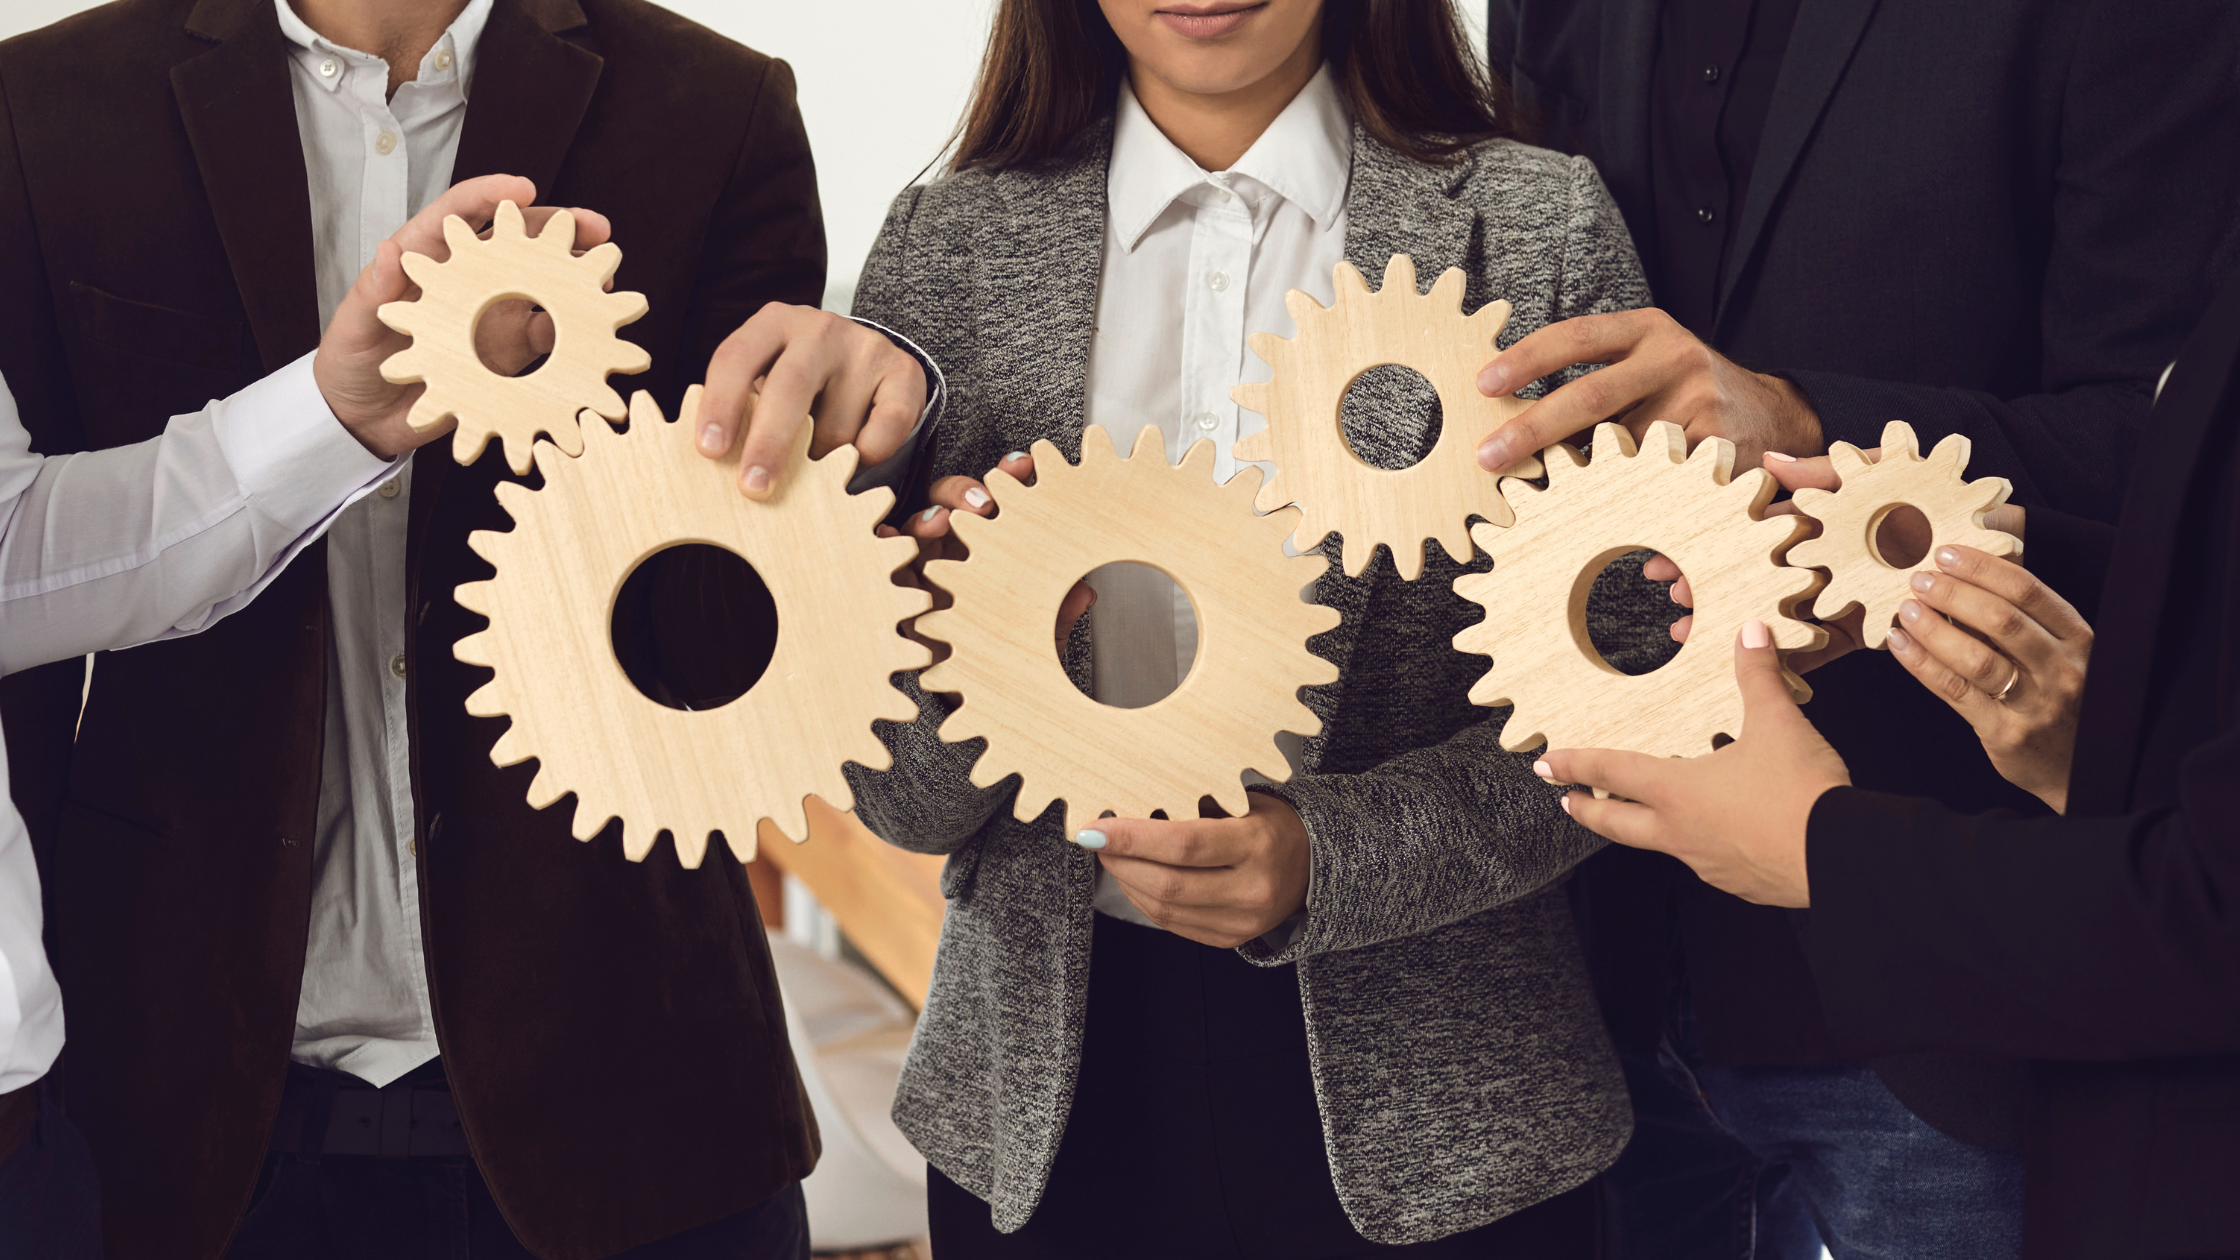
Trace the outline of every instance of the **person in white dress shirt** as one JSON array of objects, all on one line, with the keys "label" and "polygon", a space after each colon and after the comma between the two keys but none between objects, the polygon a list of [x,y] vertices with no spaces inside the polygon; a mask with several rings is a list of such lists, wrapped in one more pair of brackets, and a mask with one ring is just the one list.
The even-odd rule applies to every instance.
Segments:
[{"label": "person in white dress shirt", "polygon": [[[378,306],[406,295],[401,252],[448,255],[440,225],[447,214],[484,224],[500,200],[532,201],[528,180],[489,175],[446,191],[372,250],[373,260],[344,286],[318,351],[202,411],[173,417],[162,435],[134,445],[48,458],[34,452],[4,381],[0,381],[0,674],[85,654],[197,633],[247,604],[357,501],[394,477],[405,453],[450,429],[414,430],[405,418],[422,387],[393,385],[380,376],[380,363],[408,342],[378,321]],[[5,793],[5,761],[0,759],[0,1255],[76,1260],[102,1254],[92,1163],[61,1110],[39,1088],[65,1041],[64,1005],[43,947],[39,877],[22,817]],[[512,321],[491,324],[483,347],[501,361],[525,364],[550,340],[550,325]],[[577,211],[583,245],[604,240],[608,226],[595,212]],[[532,231],[551,211],[529,210]]]}]

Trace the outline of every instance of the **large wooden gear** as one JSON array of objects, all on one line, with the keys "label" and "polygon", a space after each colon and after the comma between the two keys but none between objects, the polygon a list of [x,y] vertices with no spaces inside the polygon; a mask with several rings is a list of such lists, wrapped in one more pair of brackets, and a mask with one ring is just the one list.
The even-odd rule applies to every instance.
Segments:
[{"label": "large wooden gear", "polygon": [[[1085,430],[1079,466],[1046,441],[1034,444],[1036,483],[1030,488],[999,469],[985,483],[1001,509],[994,519],[955,512],[951,527],[970,552],[967,560],[930,560],[926,578],[955,596],[955,605],[919,619],[920,632],[950,645],[953,653],[922,678],[926,689],[962,696],[939,732],[945,740],[987,739],[971,780],[985,788],[1016,772],[1022,779],[1013,814],[1025,822],[1063,798],[1068,833],[1103,815],[1195,817],[1205,796],[1235,816],[1246,812],[1245,771],[1281,776],[1286,765],[1273,737],[1280,729],[1313,735],[1321,724],[1297,696],[1300,687],[1335,681],[1337,666],[1307,651],[1306,639],[1337,625],[1337,611],[1305,602],[1302,593],[1326,567],[1320,557],[1284,555],[1295,512],[1258,516],[1251,505],[1259,474],[1250,468],[1224,485],[1212,481],[1213,445],[1197,442],[1178,465],[1168,465],[1158,430],[1144,428],[1129,459],[1121,460],[1103,428]],[[1163,571],[1191,598],[1199,623],[1198,659],[1174,693],[1133,710],[1102,705],[1077,689],[1062,668],[1052,641],[1057,609],[1070,587],[1093,569],[1114,562],[1141,562]]]},{"label": "large wooden gear", "polygon": [[[1477,705],[1515,705],[1501,740],[1513,752],[1547,741],[1554,747],[1623,749],[1662,756],[1688,756],[1711,752],[1715,735],[1740,735],[1743,705],[1734,678],[1733,646],[1745,620],[1762,620],[1783,653],[1823,647],[1827,632],[1793,615],[1819,585],[1817,573],[1782,566],[1782,553],[1810,526],[1796,516],[1761,516],[1777,487],[1761,468],[1731,480],[1734,447],[1723,439],[1705,439],[1689,458],[1682,428],[1670,423],[1651,424],[1639,450],[1623,426],[1605,422],[1594,431],[1591,463],[1563,444],[1542,453],[1550,485],[1543,491],[1515,479],[1503,483],[1516,511],[1513,527],[1478,524],[1472,536],[1494,559],[1492,571],[1455,579],[1456,592],[1486,607],[1486,619],[1454,636],[1459,651],[1492,657],[1492,666],[1469,693]],[[1589,641],[1585,606],[1595,578],[1611,560],[1646,546],[1668,555],[1688,578],[1695,597],[1693,629],[1676,657],[1652,673],[1628,677],[1605,662]],[[1802,697],[1810,691],[1790,673],[1789,684]]]},{"label": "large wooden gear", "polygon": [[[508,532],[477,531],[469,544],[498,570],[494,578],[457,587],[457,602],[490,618],[491,626],[456,643],[456,658],[497,672],[466,700],[469,713],[513,719],[490,753],[498,767],[539,759],[527,800],[537,809],[575,792],[574,836],[588,840],[619,815],[626,857],[643,860],[662,829],[671,832],[682,865],[697,867],[711,833],[720,831],[739,861],[754,857],[758,821],[767,818],[787,836],[805,837],[804,797],[814,794],[842,810],[853,805],[842,763],[885,769],[892,759],[872,730],[872,720],[910,721],[916,706],[889,682],[893,672],[924,667],[931,653],[897,633],[897,624],[930,606],[929,595],[891,580],[917,553],[911,539],[874,537],[873,528],[893,503],[892,491],[845,492],[858,461],[853,446],[812,462],[805,425],[774,494],[758,502],[737,492],[738,454],[712,461],[694,451],[699,387],[689,390],[677,423],[667,423],[645,392],[634,396],[626,434],[585,413],[581,458],[569,458],[549,442],[535,447],[543,489],[501,482],[496,493],[517,524]],[[685,543],[713,544],[745,558],[765,582],[779,611],[776,652],[756,686],[728,704],[706,711],[673,710],[644,696],[625,674],[612,649],[609,626],[616,597],[629,574],[656,552]]]},{"label": "large wooden gear", "polygon": [[[609,373],[642,373],[651,363],[646,350],[615,335],[617,329],[640,318],[648,308],[642,293],[604,291],[622,260],[619,248],[610,242],[575,255],[575,218],[565,211],[555,213],[536,237],[527,236],[521,211],[512,201],[500,203],[487,241],[457,216],[446,217],[444,229],[450,257],[442,263],[414,252],[403,255],[404,270],[422,292],[416,300],[386,303],[377,314],[393,330],[414,337],[413,345],[384,361],[381,374],[392,383],[424,382],[426,389],[410,411],[407,422],[422,432],[456,416],[453,452],[458,463],[472,464],[495,436],[516,476],[529,472],[535,440],[542,433],[571,457],[583,451],[577,415],[586,407],[613,421],[625,416],[623,398],[605,382]],[[475,325],[493,305],[511,299],[530,299],[550,314],[556,341],[544,364],[524,376],[503,377],[485,365],[475,350]]]},{"label": "large wooden gear", "polygon": [[[1372,293],[1358,269],[1342,261],[1334,271],[1334,304],[1326,309],[1300,289],[1286,295],[1299,334],[1292,341],[1259,332],[1250,337],[1252,349],[1274,369],[1271,381],[1236,386],[1233,401],[1266,417],[1266,427],[1234,444],[1233,453],[1239,461],[1274,461],[1276,472],[1259,491],[1260,511],[1296,503],[1303,514],[1293,545],[1304,551],[1336,530],[1343,538],[1345,572],[1358,577],[1380,544],[1387,547],[1403,580],[1419,578],[1432,538],[1458,563],[1471,558],[1469,521],[1477,516],[1505,526],[1513,519],[1496,475],[1478,467],[1474,445],[1531,404],[1511,398],[1489,398],[1476,389],[1476,376],[1498,351],[1496,339],[1512,312],[1508,301],[1494,301],[1465,317],[1461,309],[1467,278],[1459,267],[1445,271],[1428,294],[1419,294],[1413,258],[1398,253],[1388,261],[1382,289]],[[1388,471],[1365,462],[1347,445],[1340,413],[1348,389],[1364,372],[1390,364],[1419,372],[1435,389],[1443,412],[1440,436],[1431,454],[1408,468]],[[1540,469],[1530,460],[1506,472],[1537,477]]]},{"label": "large wooden gear", "polygon": [[[1909,581],[1915,572],[1935,572],[1934,552],[1943,545],[1964,545],[1998,556],[2021,554],[2022,539],[1983,526],[1987,513],[2006,502],[2012,486],[2005,478],[1963,479],[1972,446],[1966,435],[1950,434],[1923,458],[1913,428],[1901,421],[1891,421],[1884,429],[1879,460],[1871,460],[1855,445],[1838,441],[1829,452],[1841,482],[1839,490],[1799,489],[1793,496],[1799,511],[1821,523],[1821,535],[1797,544],[1789,554],[1790,563],[1829,570],[1831,580],[1815,600],[1815,615],[1828,622],[1863,607],[1864,646],[1881,650],[1900,603],[1914,595]],[[1921,512],[1931,526],[1932,540],[1918,561],[1909,565],[1894,564],[1884,556],[1875,539],[1889,513],[1907,505]]]}]

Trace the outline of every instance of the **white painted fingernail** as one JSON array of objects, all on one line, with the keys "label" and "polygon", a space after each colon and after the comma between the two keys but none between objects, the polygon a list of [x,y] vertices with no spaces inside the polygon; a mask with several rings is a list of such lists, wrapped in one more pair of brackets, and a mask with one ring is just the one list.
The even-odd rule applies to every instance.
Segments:
[{"label": "white painted fingernail", "polygon": [[976,508],[982,507],[990,502],[990,496],[986,491],[978,487],[973,487],[966,491],[964,498],[967,505]]},{"label": "white painted fingernail", "polygon": [[1002,463],[1011,463],[1027,459],[1029,455],[1024,451],[1019,451],[1015,450],[1004,457]]},{"label": "white painted fingernail", "polygon": [[1742,645],[1748,649],[1762,649],[1768,647],[1771,642],[1770,634],[1765,624],[1761,621],[1753,619],[1744,623],[1741,632]]},{"label": "white painted fingernail", "polygon": [[1570,795],[1567,794],[1559,800],[1562,807],[1567,816],[1573,814],[1573,810]]},{"label": "white painted fingernail", "polygon": [[1553,782],[1553,775],[1552,768],[1546,760],[1542,759],[1534,762],[1532,769],[1537,776],[1545,780]]},{"label": "white painted fingernail", "polygon": [[1778,462],[1789,463],[1797,462],[1796,457],[1791,455],[1776,451],[1766,451],[1767,457]]},{"label": "white painted fingernail", "polygon": [[939,505],[929,507],[920,514],[920,521],[930,523],[935,517],[940,510]]}]

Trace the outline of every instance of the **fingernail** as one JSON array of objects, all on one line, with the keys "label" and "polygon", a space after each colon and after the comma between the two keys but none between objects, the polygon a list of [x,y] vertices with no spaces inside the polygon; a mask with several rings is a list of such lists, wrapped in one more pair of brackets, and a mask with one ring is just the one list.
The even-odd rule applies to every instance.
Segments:
[{"label": "fingernail", "polygon": [[1673,603],[1678,604],[1682,603],[1681,597],[1676,582],[1667,586],[1668,597]]},{"label": "fingernail", "polygon": [[1513,462],[1509,452],[1510,441],[1506,435],[1497,435],[1482,443],[1478,450],[1477,457],[1482,467],[1490,471],[1496,471]]},{"label": "fingernail", "polygon": [[1509,373],[1508,367],[1499,365],[1486,368],[1478,377],[1477,384],[1482,393],[1493,395],[1499,392],[1507,385]]},{"label": "fingernail", "polygon": [[1010,463],[1028,459],[1027,452],[1015,450],[1004,457],[1001,462],[1006,463]]},{"label": "fingernail", "polygon": [[1901,617],[1908,622],[1914,622],[1920,618],[1922,611],[1922,606],[1913,600],[1906,600],[1901,603],[1899,611]]},{"label": "fingernail", "polygon": [[929,523],[934,520],[937,514],[942,509],[937,505],[926,508],[920,515],[920,521]]},{"label": "fingernail", "polygon": [[720,454],[724,448],[721,425],[710,423],[702,427],[699,438],[699,446],[702,451],[709,454]]},{"label": "fingernail", "polygon": [[1797,462],[1796,457],[1776,451],[1768,451],[1766,454],[1768,458],[1779,462],[1790,463]]},{"label": "fingernail", "polygon": [[1532,769],[1535,774],[1545,780],[1553,782],[1553,775],[1552,768],[1546,760],[1542,759],[1534,762]]},{"label": "fingernail", "polygon": [[1917,591],[1928,592],[1934,588],[1934,576],[1924,572],[1916,572],[1910,579],[1911,586]]},{"label": "fingernail", "polygon": [[772,480],[770,472],[765,467],[755,466],[749,469],[744,478],[745,489],[750,494],[766,494],[770,488]]},{"label": "fingernail", "polygon": [[1570,795],[1568,793],[1559,800],[1564,812],[1570,816],[1573,812]]},{"label": "fingernail", "polygon": [[1960,563],[1960,559],[1954,549],[1947,547],[1938,549],[1936,556],[1937,561],[1940,566],[1949,569],[1956,569]]},{"label": "fingernail", "polygon": [[1100,850],[1106,846],[1108,840],[1104,832],[1092,829],[1085,829],[1076,833],[1074,840],[1079,847],[1092,850]]},{"label": "fingernail", "polygon": [[1911,651],[1913,645],[1909,636],[1905,635],[1903,631],[1895,627],[1891,627],[1886,632],[1886,644],[1894,651],[1900,653],[1906,653]]},{"label": "fingernail", "polygon": [[990,497],[986,491],[976,486],[967,490],[964,496],[965,502],[973,508],[980,508],[990,502]]},{"label": "fingernail", "polygon": [[1752,619],[1744,623],[1741,632],[1742,645],[1749,649],[1762,649],[1770,646],[1771,640],[1769,630],[1762,621]]}]

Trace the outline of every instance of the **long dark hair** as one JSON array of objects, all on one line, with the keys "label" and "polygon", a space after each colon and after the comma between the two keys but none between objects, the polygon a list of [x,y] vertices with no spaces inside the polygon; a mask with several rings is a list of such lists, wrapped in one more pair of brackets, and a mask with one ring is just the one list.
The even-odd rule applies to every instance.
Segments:
[{"label": "long dark hair", "polygon": [[[1322,17],[1323,55],[1354,119],[1377,141],[1416,160],[1440,165],[1477,140],[1516,134],[1505,86],[1473,55],[1451,0],[1327,0]],[[1114,100],[1127,65],[1124,49],[1094,0],[1000,0],[972,99],[959,130],[951,170],[1006,168],[1055,155]]]}]

